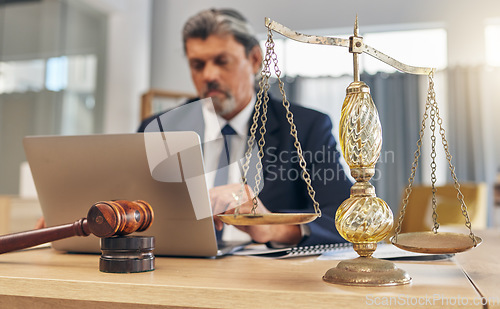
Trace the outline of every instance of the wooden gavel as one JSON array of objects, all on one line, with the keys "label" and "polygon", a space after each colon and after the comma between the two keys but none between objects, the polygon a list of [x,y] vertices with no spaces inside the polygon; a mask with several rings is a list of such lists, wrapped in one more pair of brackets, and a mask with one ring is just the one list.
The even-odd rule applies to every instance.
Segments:
[{"label": "wooden gavel", "polygon": [[86,218],[80,219],[72,223],[0,236],[0,254],[27,248],[38,245],[74,236],[87,236],[91,234],[101,238],[129,234],[136,231],[143,231],[150,227],[154,218],[153,208],[146,202],[141,200],[133,201],[117,200],[115,201],[105,201],[99,202],[91,206]]}]

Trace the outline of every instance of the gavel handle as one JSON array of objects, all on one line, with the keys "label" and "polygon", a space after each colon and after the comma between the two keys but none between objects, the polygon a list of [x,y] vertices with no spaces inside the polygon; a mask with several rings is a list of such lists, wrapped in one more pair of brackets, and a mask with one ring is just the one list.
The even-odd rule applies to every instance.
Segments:
[{"label": "gavel handle", "polygon": [[0,254],[23,249],[50,242],[74,236],[87,236],[91,233],[88,227],[86,218],[83,218],[72,223],[51,227],[23,232],[16,233],[0,236]]}]

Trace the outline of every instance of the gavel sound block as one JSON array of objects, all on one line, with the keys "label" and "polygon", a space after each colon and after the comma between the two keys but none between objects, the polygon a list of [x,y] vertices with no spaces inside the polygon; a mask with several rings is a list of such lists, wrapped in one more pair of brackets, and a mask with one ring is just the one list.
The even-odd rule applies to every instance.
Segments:
[{"label": "gavel sound block", "polygon": [[[101,247],[103,251],[100,264],[100,270],[107,272],[133,272],[154,270],[154,257],[152,253],[154,246],[154,238],[145,236],[128,237],[122,236],[137,231],[143,231],[150,227],[154,218],[153,208],[146,202],[141,200],[133,201],[117,200],[111,201],[98,202],[91,207],[86,218],[80,219],[72,223],[57,226],[0,236],[0,254],[27,248],[41,244],[75,236],[87,236],[91,234],[101,238]],[[141,260],[135,264],[133,260]]]}]

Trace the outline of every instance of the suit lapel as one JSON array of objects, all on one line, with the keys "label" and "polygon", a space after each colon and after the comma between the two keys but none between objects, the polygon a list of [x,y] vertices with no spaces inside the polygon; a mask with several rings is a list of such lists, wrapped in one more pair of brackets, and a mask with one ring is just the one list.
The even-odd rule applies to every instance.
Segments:
[{"label": "suit lapel", "polygon": [[182,105],[161,115],[159,118],[163,127],[163,131],[195,131],[200,137],[201,143],[203,148],[205,126],[202,109],[202,100],[197,100]]}]

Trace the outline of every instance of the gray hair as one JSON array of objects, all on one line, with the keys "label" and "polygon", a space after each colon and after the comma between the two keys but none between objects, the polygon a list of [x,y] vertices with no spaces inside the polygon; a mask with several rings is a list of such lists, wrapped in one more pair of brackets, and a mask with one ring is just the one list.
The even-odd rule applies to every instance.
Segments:
[{"label": "gray hair", "polygon": [[230,9],[208,9],[210,10],[205,10],[190,18],[185,24],[182,32],[183,40],[184,52],[186,52],[186,41],[191,38],[198,38],[205,39],[212,35],[232,35],[236,41],[244,46],[246,55],[248,56],[253,47],[259,44],[252,28],[246,19],[237,11]]}]

